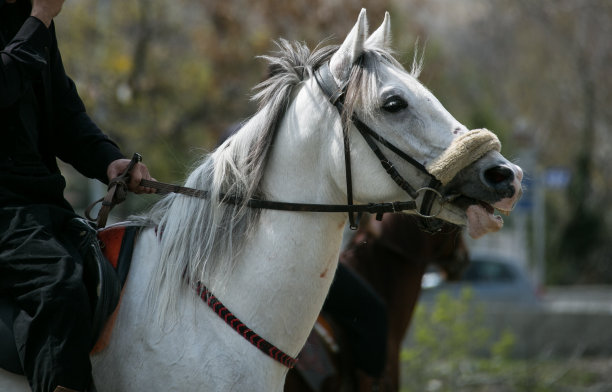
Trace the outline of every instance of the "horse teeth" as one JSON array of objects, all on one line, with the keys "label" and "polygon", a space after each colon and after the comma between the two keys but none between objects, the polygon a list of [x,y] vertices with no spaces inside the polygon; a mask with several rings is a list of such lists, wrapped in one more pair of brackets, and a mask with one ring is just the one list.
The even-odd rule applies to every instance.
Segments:
[{"label": "horse teeth", "polygon": [[501,214],[506,215],[504,216],[508,216],[510,215],[510,211],[498,209],[497,211]]}]

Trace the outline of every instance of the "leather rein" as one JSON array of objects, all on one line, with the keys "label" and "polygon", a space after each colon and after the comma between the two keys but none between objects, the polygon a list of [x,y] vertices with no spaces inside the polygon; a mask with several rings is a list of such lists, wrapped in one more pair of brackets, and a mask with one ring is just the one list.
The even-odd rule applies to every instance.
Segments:
[{"label": "leather rein", "polygon": [[[445,201],[439,190],[441,184],[423,165],[391,143],[360,120],[357,116],[353,115],[350,122],[343,124],[343,132],[347,194],[347,204],[316,204],[275,201],[253,198],[246,201],[246,206],[251,208],[301,212],[320,212],[329,213],[344,212],[348,213],[350,229],[357,230],[359,218],[364,212],[376,215],[376,219],[381,220],[384,213],[392,213],[410,210],[425,218],[435,218],[442,208],[432,214],[431,209],[436,198]],[[351,123],[355,126],[390,177],[409,195],[412,200],[404,201],[357,204],[353,203],[352,177],[350,151],[349,128]],[[127,194],[127,183],[131,169],[143,158],[135,152],[126,172],[111,181],[107,195],[91,204],[85,211],[86,217],[92,221],[96,221],[99,228],[104,227],[110,210],[116,205],[124,201]],[[327,62],[314,71],[316,81],[329,100],[337,109],[342,119],[344,111],[344,99],[347,86],[337,86]],[[395,165],[384,154],[376,142],[387,148],[414,167],[428,176],[430,180],[427,186],[416,189],[395,169]],[[175,193],[205,199],[210,197],[209,191],[143,179],[139,185],[155,189],[157,194]],[[243,198],[235,195],[220,194],[220,199],[223,203],[239,205],[244,202]],[[102,205],[96,219],[89,216],[93,208],[100,201]],[[416,200],[422,192],[424,193],[420,208],[417,205]],[[436,226],[425,229],[436,230]]]}]

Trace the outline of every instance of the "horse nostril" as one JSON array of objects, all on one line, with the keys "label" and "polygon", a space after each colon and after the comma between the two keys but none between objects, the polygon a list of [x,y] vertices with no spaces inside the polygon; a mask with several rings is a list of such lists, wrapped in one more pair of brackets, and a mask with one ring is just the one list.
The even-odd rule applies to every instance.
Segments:
[{"label": "horse nostril", "polygon": [[505,166],[495,166],[495,167],[488,169],[484,172],[484,177],[486,181],[490,184],[494,186],[502,183],[506,183],[511,182],[514,178],[514,172],[509,168]]}]

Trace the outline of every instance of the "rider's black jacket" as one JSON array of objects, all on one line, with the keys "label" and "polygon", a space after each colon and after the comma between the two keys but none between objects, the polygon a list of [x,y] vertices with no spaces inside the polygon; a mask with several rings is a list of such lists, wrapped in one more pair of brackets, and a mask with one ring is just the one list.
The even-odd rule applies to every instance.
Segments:
[{"label": "rider's black jacket", "polygon": [[29,16],[31,9],[30,0],[18,0],[13,5],[0,1],[0,206],[17,205],[36,203],[56,204],[70,208],[63,196],[65,181],[58,168],[56,157],[72,165],[85,176],[107,182],[106,167],[114,160],[123,157],[116,144],[100,131],[87,114],[72,80],[66,75],[59,52],[53,22],[49,29],[37,18]]}]

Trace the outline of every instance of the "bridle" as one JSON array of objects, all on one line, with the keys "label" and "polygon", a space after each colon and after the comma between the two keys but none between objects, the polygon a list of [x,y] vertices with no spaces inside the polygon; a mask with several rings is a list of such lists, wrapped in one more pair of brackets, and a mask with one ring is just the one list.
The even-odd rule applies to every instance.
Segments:
[{"label": "bridle", "polygon": [[[446,200],[440,191],[442,184],[419,162],[401,150],[369,127],[353,114],[350,122],[343,123],[343,133],[347,197],[347,204],[318,204],[275,201],[253,198],[247,200],[245,204],[250,208],[300,212],[348,212],[349,225],[352,230],[357,229],[360,216],[364,213],[375,214],[376,218],[381,221],[383,214],[407,211],[413,211],[422,218],[436,218]],[[410,196],[411,200],[405,201],[353,204],[353,191],[349,132],[350,123],[354,124],[389,176]],[[127,183],[131,170],[137,162],[142,160],[140,154],[135,153],[126,172],[111,181],[107,195],[91,204],[84,213],[89,220],[97,222],[98,228],[104,227],[110,210],[125,199],[127,192]],[[341,119],[344,113],[344,101],[347,85],[338,86],[329,68],[328,62],[324,64],[314,71],[315,78],[320,88],[338,111]],[[429,177],[429,185],[418,188],[413,187],[397,170],[394,164],[384,154],[376,141]],[[155,189],[158,194],[175,193],[205,199],[210,197],[209,191],[197,189],[150,180],[142,180],[139,185]],[[242,197],[235,195],[219,194],[219,200],[226,204],[240,205],[245,202]],[[425,223],[423,229],[430,231],[439,231],[439,226],[436,219],[425,219],[424,222],[432,222],[432,226]],[[90,216],[91,211],[96,204],[101,202],[102,206],[96,218]],[[440,199],[440,205],[436,212],[431,211],[436,198]],[[418,207],[416,201],[421,193],[424,193],[420,207]]]},{"label": "bridle", "polygon": [[[442,207],[434,213],[430,212],[436,197],[445,202],[440,190],[442,183],[427,171],[426,167],[410,156],[376,132],[360,120],[356,115],[352,114],[351,121],[342,122],[347,195],[347,205],[353,205],[352,177],[349,132],[351,122],[360,133],[370,148],[375,154],[388,175],[411,197],[415,204],[415,212],[423,218],[433,218],[438,215]],[[338,86],[329,68],[329,63],[325,63],[314,71],[316,81],[332,105],[336,107],[342,120],[345,111],[344,102],[348,85]],[[416,189],[397,171],[393,162],[388,159],[376,142],[378,142],[427,176],[430,180],[427,186]],[[355,213],[348,211],[350,229],[357,230],[359,217],[355,218]],[[416,201],[420,193],[424,193],[420,208],[416,208]],[[424,227],[437,232],[437,227]],[[381,216],[376,216],[379,221]]]}]

